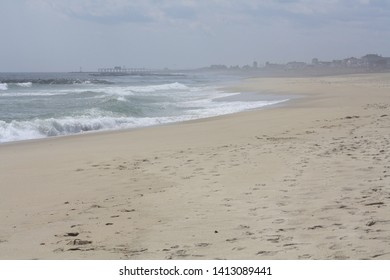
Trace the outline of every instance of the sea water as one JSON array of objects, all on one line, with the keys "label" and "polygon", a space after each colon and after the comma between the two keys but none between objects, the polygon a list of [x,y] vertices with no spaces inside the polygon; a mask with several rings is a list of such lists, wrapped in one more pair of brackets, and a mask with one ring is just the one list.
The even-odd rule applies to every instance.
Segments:
[{"label": "sea water", "polygon": [[260,94],[257,98],[245,99],[245,94],[222,91],[221,85],[231,82],[240,78],[217,74],[189,72],[182,73],[152,73],[147,75],[107,76],[95,76],[88,73],[0,73],[0,143],[57,136],[62,136],[93,131],[127,129],[191,120],[228,114],[255,109],[285,101],[279,97],[267,98],[262,99]]}]

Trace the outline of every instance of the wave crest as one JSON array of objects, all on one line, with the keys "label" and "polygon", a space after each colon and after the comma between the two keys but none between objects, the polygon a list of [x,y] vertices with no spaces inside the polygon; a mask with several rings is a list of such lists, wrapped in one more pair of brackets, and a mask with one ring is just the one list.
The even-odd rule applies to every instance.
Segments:
[{"label": "wave crest", "polygon": [[0,83],[0,90],[7,90],[8,88],[8,87],[7,83]]},{"label": "wave crest", "polygon": [[133,92],[142,93],[154,92],[158,91],[173,90],[185,90],[189,88],[186,85],[176,82],[173,83],[157,85],[141,86],[136,86],[128,87],[129,90]]},{"label": "wave crest", "polygon": [[16,83],[17,86],[24,87],[31,87],[32,86],[32,82],[22,82],[20,83]]},{"label": "wave crest", "polygon": [[[70,117],[41,119],[36,119],[29,121],[14,121],[10,122],[0,121],[0,143],[4,142],[43,138],[54,136],[62,136],[75,134],[92,131],[103,130],[126,129],[183,121],[234,113],[241,111],[254,109],[287,101],[288,100],[279,100],[277,101],[260,101],[251,103],[247,102],[234,102],[225,104],[216,102],[211,103],[207,106],[204,104],[188,104],[184,114],[177,116],[143,117],[137,117],[121,116],[107,112],[93,109],[82,115]],[[199,107],[192,107],[195,105],[199,105]],[[185,103],[180,104],[185,107]]]},{"label": "wave crest", "polygon": [[36,119],[29,121],[16,121],[6,122],[0,120],[0,143],[12,141],[35,139],[57,136],[62,136],[75,134],[92,131],[102,130],[125,129],[143,126],[153,125],[167,122],[170,118],[150,118],[146,117],[142,118],[121,116],[115,115],[97,110],[91,110],[85,113],[87,114],[71,117],[40,119]]}]

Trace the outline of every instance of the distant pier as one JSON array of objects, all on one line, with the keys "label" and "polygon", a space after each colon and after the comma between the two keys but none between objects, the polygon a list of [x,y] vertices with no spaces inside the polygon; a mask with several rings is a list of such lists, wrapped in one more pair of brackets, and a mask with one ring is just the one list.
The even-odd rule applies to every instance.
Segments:
[{"label": "distant pier", "polygon": [[129,68],[117,66],[113,68],[100,68],[98,69],[98,73],[102,75],[141,75],[150,74],[151,72],[151,70],[150,69],[142,68]]}]

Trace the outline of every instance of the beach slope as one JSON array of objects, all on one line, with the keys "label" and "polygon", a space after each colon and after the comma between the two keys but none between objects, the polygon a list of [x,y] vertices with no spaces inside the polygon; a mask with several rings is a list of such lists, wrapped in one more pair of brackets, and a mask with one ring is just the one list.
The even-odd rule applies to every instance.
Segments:
[{"label": "beach slope", "polygon": [[220,117],[138,130],[89,134],[0,145],[0,259],[390,259],[390,74],[365,74],[359,75],[307,78],[251,78],[232,90],[244,92],[264,92],[298,97],[285,104],[258,110]]}]

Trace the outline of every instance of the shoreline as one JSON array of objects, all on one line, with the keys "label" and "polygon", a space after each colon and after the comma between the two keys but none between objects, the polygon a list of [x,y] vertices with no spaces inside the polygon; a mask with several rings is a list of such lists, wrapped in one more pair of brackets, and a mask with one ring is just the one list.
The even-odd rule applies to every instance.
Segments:
[{"label": "shoreline", "polygon": [[249,79],[230,89],[248,92],[271,92],[276,95],[301,95],[280,106],[267,106],[260,109],[203,119],[129,130],[96,132],[89,134],[7,143],[0,144],[0,175],[1,179],[0,218],[4,226],[0,231],[0,259],[390,259],[390,222],[387,217],[390,205],[390,168],[388,164],[390,147],[390,130],[388,126],[390,102],[387,92],[390,88],[390,74],[362,74],[341,76],[296,78],[259,78]]},{"label": "shoreline", "polygon": [[[69,134],[65,135],[49,136],[38,138],[27,139],[8,141],[4,142],[0,142],[0,146],[5,145],[10,145],[23,143],[28,142],[43,141],[49,139],[54,139],[52,140],[60,139],[64,137],[82,137],[86,135],[113,133],[129,132],[135,130],[151,128],[162,126],[167,126],[190,122],[204,121],[210,119],[222,117],[235,114],[257,110],[261,110],[265,108],[277,106],[286,106],[285,104],[290,101],[290,99],[285,99],[287,100],[282,100],[275,104],[266,105],[264,106],[252,109],[247,109],[242,111],[212,116],[205,116],[197,118],[186,120],[182,120],[164,123],[135,127],[128,128],[102,129],[96,130],[86,131],[79,133]],[[217,97],[213,99],[213,102],[219,102],[228,101],[232,102],[237,101],[247,102],[252,101],[270,101],[268,102],[276,101],[274,96],[279,96],[271,93],[249,92],[237,92],[231,91],[232,87],[225,87],[221,86],[218,89],[222,90],[227,93],[236,93],[230,96],[224,97]],[[296,98],[296,96],[292,96],[291,98]],[[242,83],[245,79],[240,81]],[[285,98],[289,97],[287,94]]]}]

